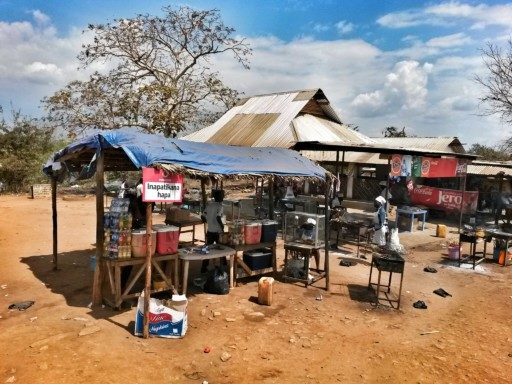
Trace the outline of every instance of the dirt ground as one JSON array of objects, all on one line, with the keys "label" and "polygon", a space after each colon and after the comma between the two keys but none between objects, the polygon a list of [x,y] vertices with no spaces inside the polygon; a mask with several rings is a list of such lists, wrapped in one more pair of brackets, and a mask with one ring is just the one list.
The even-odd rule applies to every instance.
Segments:
[{"label": "dirt ground", "polygon": [[[512,302],[511,267],[505,268],[490,262],[481,265],[478,271],[452,267],[446,263],[446,250],[441,241],[433,236],[433,225],[429,223],[427,231],[401,235],[401,242],[412,247],[406,263],[401,310],[390,309],[384,301],[376,307],[368,288],[369,266],[362,264],[346,267],[340,266],[337,255],[332,256],[331,293],[325,292],[323,280],[313,287],[284,283],[278,278],[274,291],[274,304],[270,307],[259,306],[252,298],[257,295],[257,279],[243,280],[229,295],[217,296],[191,291],[189,306],[189,330],[183,339],[143,339],[133,336],[135,308],[116,311],[107,308],[90,308],[92,273],[89,268],[89,257],[94,254],[95,214],[93,197],[58,201],[60,270],[54,272],[52,262],[51,203],[49,199],[30,200],[23,196],[0,196],[0,383],[204,383],[414,383],[512,383]],[[32,299],[36,303],[25,311],[7,310],[10,303]],[[443,298],[431,292],[442,287],[454,296]],[[79,337],[81,329],[98,326],[100,331]],[[412,303],[422,299],[428,306],[427,310],[414,309]],[[426,264],[437,268],[437,274],[422,272]],[[219,358],[226,351],[231,357],[225,362]],[[265,315],[256,318],[247,314],[256,311]]]}]

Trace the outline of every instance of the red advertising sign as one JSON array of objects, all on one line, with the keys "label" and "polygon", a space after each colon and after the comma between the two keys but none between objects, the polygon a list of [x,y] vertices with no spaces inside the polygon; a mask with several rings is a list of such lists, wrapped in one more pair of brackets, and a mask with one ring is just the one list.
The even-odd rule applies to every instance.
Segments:
[{"label": "red advertising sign", "polygon": [[432,178],[453,177],[464,175],[466,171],[465,162],[461,162],[457,159],[453,158],[437,158],[421,157],[421,166],[420,168],[421,172],[420,177]]},{"label": "red advertising sign", "polygon": [[466,174],[467,163],[463,160],[459,160],[455,158],[437,158],[416,156],[404,155],[398,155],[396,154],[391,156],[391,163],[390,176],[420,177],[431,178],[456,177]]},{"label": "red advertising sign", "polygon": [[462,204],[463,213],[473,213],[477,210],[478,195],[478,191],[468,191],[464,192],[464,201],[462,201],[462,191],[447,189],[442,189],[418,185],[410,192],[411,202],[416,205],[423,205],[432,208],[448,211],[455,211],[459,212]]},{"label": "red advertising sign", "polygon": [[411,176],[412,172],[412,165],[413,157],[410,155],[392,155],[391,160],[391,165],[390,176],[402,176],[407,177]]},{"label": "red advertising sign", "polygon": [[181,202],[183,194],[183,175],[170,173],[162,169],[150,168],[143,168],[143,186],[142,197],[144,202]]}]

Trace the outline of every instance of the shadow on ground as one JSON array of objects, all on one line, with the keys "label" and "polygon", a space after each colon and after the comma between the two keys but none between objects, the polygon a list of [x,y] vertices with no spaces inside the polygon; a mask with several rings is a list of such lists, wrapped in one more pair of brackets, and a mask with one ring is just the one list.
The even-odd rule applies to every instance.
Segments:
[{"label": "shadow on ground", "polygon": [[[94,254],[94,249],[80,250],[58,253],[58,269],[54,270],[53,255],[46,255],[30,256],[21,258],[21,262],[27,265],[37,279],[38,279],[49,289],[54,293],[63,296],[68,306],[86,308],[90,305],[92,297],[92,292],[93,272],[90,266],[90,259]],[[126,329],[126,326],[117,323],[109,318],[121,313],[108,307],[92,307],[89,314],[97,319],[105,319]],[[123,310],[129,310],[130,306],[126,306]]]}]

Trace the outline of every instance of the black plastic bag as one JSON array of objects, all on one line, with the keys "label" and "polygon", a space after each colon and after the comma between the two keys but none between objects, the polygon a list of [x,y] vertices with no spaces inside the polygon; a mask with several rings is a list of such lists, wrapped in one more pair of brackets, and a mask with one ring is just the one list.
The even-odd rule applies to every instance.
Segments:
[{"label": "black plastic bag", "polygon": [[228,294],[230,289],[229,282],[229,277],[226,271],[216,266],[215,269],[209,273],[206,282],[204,286],[204,292],[213,294],[217,294],[221,295]]}]

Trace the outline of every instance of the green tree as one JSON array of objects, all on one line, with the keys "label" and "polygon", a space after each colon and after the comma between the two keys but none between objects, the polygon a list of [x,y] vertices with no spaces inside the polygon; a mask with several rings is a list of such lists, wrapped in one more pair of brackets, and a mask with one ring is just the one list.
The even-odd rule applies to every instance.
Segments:
[{"label": "green tree", "polygon": [[400,129],[393,126],[388,126],[390,127],[386,127],[382,132],[383,136],[386,137],[407,137],[407,135],[405,131],[405,127],[403,127],[400,131]]},{"label": "green tree", "polygon": [[481,160],[498,161],[505,161],[512,160],[512,157],[510,153],[507,149],[505,144],[500,145],[496,146],[488,146],[480,144],[474,144],[469,148],[468,152],[474,154],[481,156]]},{"label": "green tree", "polygon": [[36,182],[47,182],[47,178],[42,172],[42,168],[44,164],[50,156],[59,146],[63,145],[63,141],[58,141],[53,138],[54,129],[43,125],[39,120],[24,116],[19,112],[12,111],[11,123],[6,121],[0,107],[0,180],[4,185],[5,189],[12,192],[21,192],[29,185]]},{"label": "green tree", "polygon": [[87,81],[75,81],[43,100],[50,122],[69,131],[72,136],[90,128],[114,129],[124,126],[136,126],[150,133],[161,132],[167,137],[174,137],[181,131],[192,125],[200,126],[209,122],[219,109],[231,108],[240,95],[221,81],[219,73],[214,70],[212,60],[220,54],[232,54],[241,65],[248,68],[248,60],[251,50],[245,40],[232,37],[234,29],[223,24],[218,10],[197,11],[188,7],[175,8],[163,7],[164,16],[138,15],[131,19],[120,19],[107,24],[89,25],[89,30],[93,37],[93,42],[84,45],[78,57],[82,70],[100,64],[110,69],[104,73],[94,72]]}]

